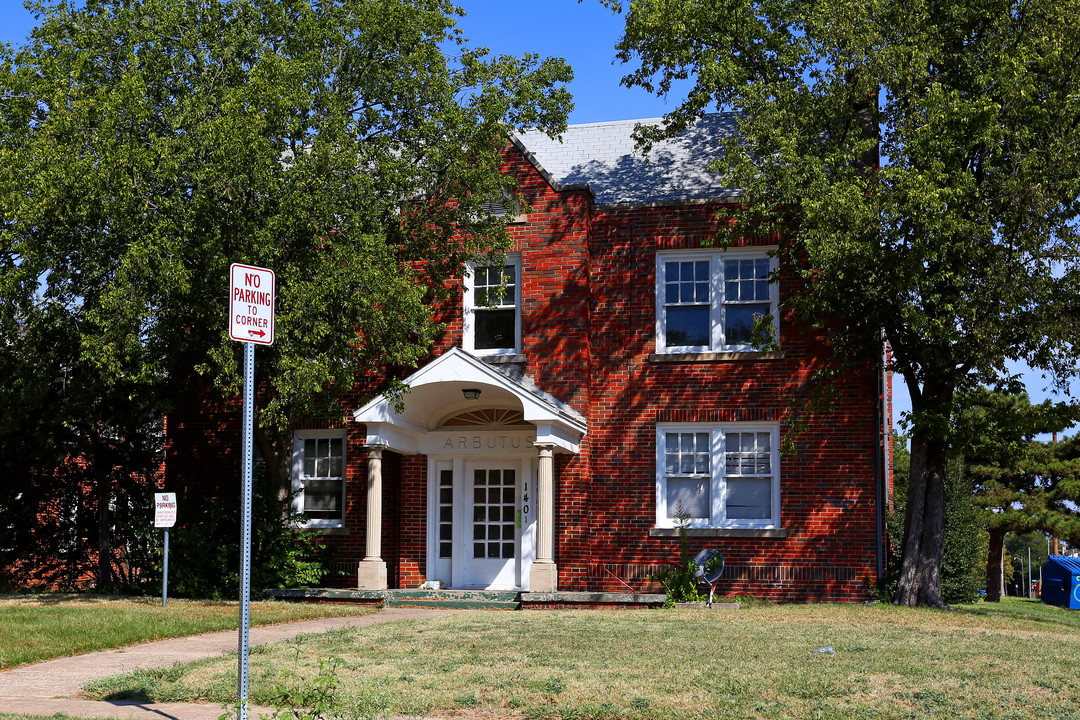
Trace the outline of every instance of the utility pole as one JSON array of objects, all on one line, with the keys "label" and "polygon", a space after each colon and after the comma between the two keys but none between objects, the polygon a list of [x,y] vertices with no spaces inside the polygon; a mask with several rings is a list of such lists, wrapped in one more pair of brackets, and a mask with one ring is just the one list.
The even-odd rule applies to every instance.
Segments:
[{"label": "utility pole", "polygon": [[1028,567],[1027,590],[1027,595],[1030,599],[1032,596],[1031,586],[1032,582],[1031,552],[1030,545],[1027,549],[1028,553]]}]

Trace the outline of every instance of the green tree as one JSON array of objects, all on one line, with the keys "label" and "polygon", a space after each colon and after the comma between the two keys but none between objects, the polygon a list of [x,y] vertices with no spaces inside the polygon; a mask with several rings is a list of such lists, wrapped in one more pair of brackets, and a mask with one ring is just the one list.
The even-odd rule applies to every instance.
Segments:
[{"label": "green tree", "polygon": [[981,385],[996,386],[1009,375],[1007,360],[1022,360],[1063,382],[1076,374],[1075,350],[1080,340],[1080,244],[1076,221],[1080,205],[1080,8],[1078,0],[997,0],[992,2],[879,0],[806,3],[789,0],[609,0],[608,5],[626,5],[625,33],[617,46],[619,59],[635,64],[622,82],[664,95],[686,79],[690,89],[659,130],[640,132],[643,142],[682,130],[712,107],[738,112],[738,136],[722,141],[725,153],[712,169],[743,190],[743,204],[733,215],[734,234],[776,235],[783,270],[803,278],[797,291],[783,293],[782,305],[808,322],[828,329],[838,363],[882,357],[882,339],[891,347],[891,367],[903,377],[910,393],[911,478],[896,604],[940,606],[950,425],[958,392]]},{"label": "green tree", "polygon": [[66,316],[79,333],[74,355],[100,394],[122,387],[151,407],[168,408],[198,374],[230,397],[240,390],[240,348],[226,334],[228,266],[235,261],[271,268],[277,276],[276,343],[257,352],[259,403],[255,442],[267,465],[268,484],[280,497],[288,491],[289,430],[298,417],[343,415],[333,390],[352,387],[357,377],[414,364],[426,353],[437,330],[429,312],[472,256],[509,247],[505,223],[482,209],[515,189],[498,167],[508,130],[538,128],[555,134],[565,127],[571,72],[562,60],[499,56],[469,46],[454,23],[463,12],[446,0],[34,0],[28,4],[40,22],[22,48],[0,48],[0,300],[7,313],[0,344],[20,342],[19,329],[34,323],[45,305]]},{"label": "green tree", "polygon": [[1080,502],[1080,440],[1074,438],[1059,442],[1042,442],[1034,437],[1064,430],[1080,419],[1080,407],[1072,404],[1045,402],[1033,406],[1025,393],[1009,394],[980,389],[964,395],[961,400],[960,430],[968,437],[964,470],[974,489],[973,503],[979,510],[979,519],[989,533],[986,576],[986,600],[999,601],[1004,584],[1002,558],[1007,533],[1025,534],[1040,531],[1073,541],[1080,541],[1080,514],[1075,503]]},{"label": "green tree", "polygon": [[138,589],[154,559],[148,533],[153,478],[160,463],[160,415],[125,381],[100,385],[96,373],[78,357],[79,337],[77,322],[59,306],[48,302],[29,307],[18,324],[8,306],[0,308],[0,322],[7,326],[6,342],[0,343],[0,429],[0,557],[0,585],[59,587],[66,589],[84,587],[88,580],[97,586]]}]

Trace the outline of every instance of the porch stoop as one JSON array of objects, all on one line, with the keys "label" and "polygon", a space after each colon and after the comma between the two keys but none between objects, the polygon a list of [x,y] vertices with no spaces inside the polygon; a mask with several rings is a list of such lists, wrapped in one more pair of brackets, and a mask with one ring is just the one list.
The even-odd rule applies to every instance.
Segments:
[{"label": "porch stoop", "polygon": [[426,607],[464,609],[503,609],[507,610],[573,608],[637,608],[662,606],[666,599],[664,594],[573,592],[536,593],[513,591],[400,589],[374,591],[311,588],[307,589],[280,589],[264,591],[265,597],[283,600],[305,602],[343,603],[394,606]]}]

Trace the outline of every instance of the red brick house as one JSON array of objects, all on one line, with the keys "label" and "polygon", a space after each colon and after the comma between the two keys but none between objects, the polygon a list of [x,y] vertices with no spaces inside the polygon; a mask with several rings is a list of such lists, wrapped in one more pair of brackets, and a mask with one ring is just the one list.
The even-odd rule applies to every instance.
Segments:
[{"label": "red brick house", "polygon": [[[739,197],[705,170],[718,134],[733,132],[732,117],[714,114],[676,140],[659,144],[645,160],[633,152],[632,121],[570,126],[561,143],[535,134],[515,138],[505,151],[506,172],[514,174],[532,210],[512,217],[513,249],[499,267],[472,266],[457,303],[444,309],[447,330],[428,363],[409,376],[403,413],[380,398],[357,405],[345,427],[296,430],[293,477],[298,506],[335,548],[349,585],[363,589],[412,588],[435,578],[451,587],[531,591],[655,591],[647,576],[678,556],[676,505],[686,510],[693,547],[717,547],[727,560],[720,593],[744,591],[778,600],[863,600],[884,567],[883,510],[889,488],[889,378],[870,365],[841,377],[829,408],[808,412],[803,404],[813,373],[828,361],[823,338],[813,336],[775,310],[786,283],[768,281],[775,266],[767,239],[752,239],[722,251],[711,246],[719,210]],[[773,315],[780,349],[763,353],[749,343],[754,315]],[[781,452],[782,439],[791,436],[795,450]]]}]

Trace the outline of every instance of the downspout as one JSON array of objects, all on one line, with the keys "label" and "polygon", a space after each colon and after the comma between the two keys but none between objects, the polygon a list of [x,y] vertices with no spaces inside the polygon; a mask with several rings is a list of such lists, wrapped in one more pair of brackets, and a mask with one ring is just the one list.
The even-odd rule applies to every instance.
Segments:
[{"label": "downspout", "polygon": [[881,373],[881,385],[875,399],[875,431],[879,441],[875,443],[875,523],[877,568],[877,575],[879,582],[884,573],[885,543],[885,506],[888,501],[888,481],[890,468],[888,446],[890,438],[889,431],[889,421],[891,409],[889,405],[888,358],[887,344],[883,341]]}]

